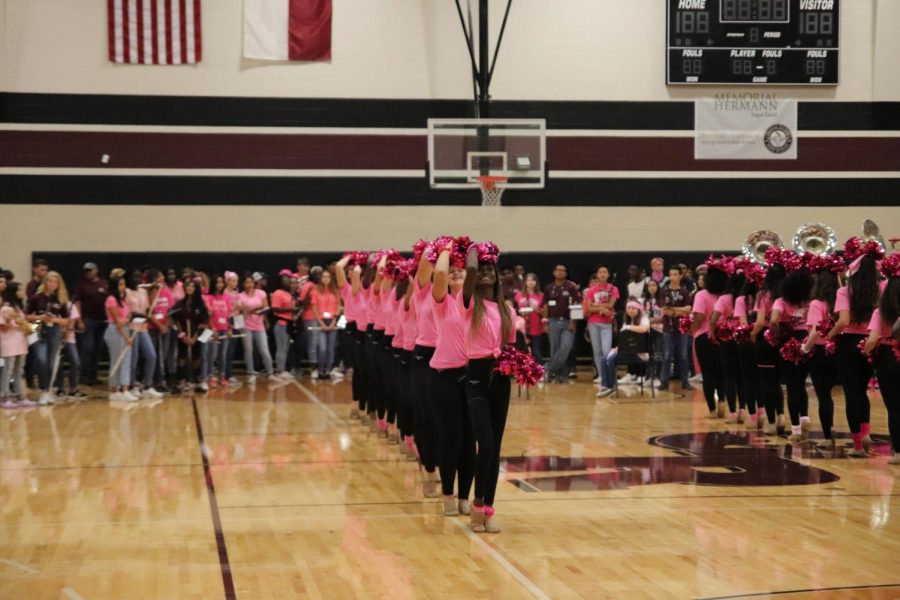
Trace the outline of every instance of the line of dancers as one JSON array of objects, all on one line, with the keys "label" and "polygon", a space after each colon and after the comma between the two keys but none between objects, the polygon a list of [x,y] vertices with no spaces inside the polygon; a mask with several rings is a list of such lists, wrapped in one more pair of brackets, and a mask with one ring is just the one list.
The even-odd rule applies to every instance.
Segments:
[{"label": "line of dancers", "polygon": [[791,443],[807,442],[812,425],[808,410],[807,375],[811,380],[817,397],[823,437],[815,443],[835,451],[833,387],[839,383],[844,391],[847,423],[854,444],[844,455],[867,458],[871,444],[870,405],[867,389],[874,372],[887,412],[892,445],[891,465],[900,463],[900,252],[885,257],[884,248],[877,242],[851,238],[845,245],[843,256],[803,254],[772,247],[765,254],[765,266],[745,257],[709,257],[705,288],[695,296],[691,315],[682,318],[682,329],[693,333],[696,354],[703,376],[703,392],[711,419],[725,418],[729,424],[746,423],[748,428],[762,430],[765,435],[776,435],[784,426],[784,397],[781,386],[786,385]]}]

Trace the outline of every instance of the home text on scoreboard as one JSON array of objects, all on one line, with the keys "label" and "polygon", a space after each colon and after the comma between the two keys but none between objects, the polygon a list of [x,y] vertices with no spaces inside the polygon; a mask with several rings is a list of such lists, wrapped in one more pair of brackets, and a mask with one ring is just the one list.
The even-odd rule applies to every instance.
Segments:
[{"label": "home text on scoreboard", "polygon": [[840,0],[667,0],[667,84],[838,85]]}]

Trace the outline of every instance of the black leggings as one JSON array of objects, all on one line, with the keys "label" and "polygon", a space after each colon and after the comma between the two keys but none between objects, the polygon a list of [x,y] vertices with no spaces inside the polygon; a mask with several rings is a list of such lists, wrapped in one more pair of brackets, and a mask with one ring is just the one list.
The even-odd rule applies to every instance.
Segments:
[{"label": "black leggings", "polygon": [[496,361],[491,357],[478,359],[470,359],[466,367],[465,376],[466,391],[469,414],[477,445],[475,480],[475,502],[488,506],[493,505],[499,474],[499,463],[502,441],[510,400],[510,378],[495,372]]},{"label": "black leggings", "polygon": [[368,371],[369,367],[366,355],[366,333],[363,331],[355,330],[352,334],[349,347],[353,357],[352,361],[353,365],[352,390],[354,400],[358,402],[359,410],[365,412],[366,410],[366,390],[368,382]]},{"label": "black leggings", "polygon": [[758,401],[762,402],[766,410],[768,422],[774,424],[778,414],[783,414],[784,408],[784,398],[780,384],[779,351],[764,339],[764,331],[761,331],[756,340],[756,349],[758,373],[760,383]]},{"label": "black leggings", "polygon": [[889,431],[891,438],[892,449],[896,453],[900,453],[900,366],[890,347],[880,344],[874,355],[875,365],[880,391],[887,410]]},{"label": "black leggings", "polygon": [[861,433],[861,423],[870,423],[870,404],[867,393],[867,387],[873,371],[872,366],[858,348],[858,344],[868,336],[861,334],[854,334],[842,333],[837,338],[837,352],[838,376],[845,395],[846,414],[848,423],[851,433]]},{"label": "black leggings", "polygon": [[439,461],[441,439],[439,435],[437,420],[434,413],[438,407],[436,397],[437,386],[434,381],[434,372],[428,365],[436,349],[417,345],[412,352],[411,365],[411,375],[409,392],[414,414],[414,438],[420,457],[420,461],[427,472],[433,473]]},{"label": "black leggings", "polygon": [[831,391],[837,382],[837,363],[834,355],[829,355],[825,350],[824,345],[816,345],[811,357],[809,365],[809,372],[818,401],[819,409],[819,416],[825,439],[831,439],[834,420],[834,404]]},{"label": "black leggings", "polygon": [[729,412],[736,413],[739,404],[740,408],[746,408],[746,401],[741,384],[741,374],[740,361],[737,344],[733,342],[722,342],[719,347],[720,351],[721,362],[725,395],[728,404]]},{"label": "black leggings", "polygon": [[368,377],[366,391],[366,402],[367,412],[377,414],[377,419],[384,419],[386,410],[384,399],[382,376],[382,353],[383,331],[372,330],[366,337],[366,352],[368,368]]},{"label": "black leggings", "polygon": [[398,404],[396,386],[396,362],[393,357],[393,350],[391,344],[394,336],[385,334],[383,338],[383,346],[381,350],[382,372],[382,382],[386,411],[386,419],[389,424],[396,424],[397,408]]},{"label": "black leggings", "polygon": [[746,402],[746,406],[750,414],[754,414],[758,411],[759,378],[755,345],[751,343],[738,344],[738,352],[740,369],[741,371],[739,392],[742,396],[741,403]]},{"label": "black leggings", "polygon": [[708,334],[705,333],[695,338],[695,350],[702,374],[704,396],[710,412],[716,410],[716,393],[720,401],[724,401],[726,395],[725,390],[724,380],[718,346],[710,341]]},{"label": "black leggings", "polygon": [[395,355],[395,384],[398,401],[398,411],[397,424],[401,434],[404,437],[414,436],[415,418],[410,389],[412,352],[400,349],[399,355]]},{"label": "black leggings", "polygon": [[[805,361],[795,364],[782,358],[779,353],[780,368],[787,390],[788,408],[791,424],[795,426],[800,426],[800,417],[808,417],[808,394],[806,388],[806,380],[808,373],[808,367]],[[792,336],[802,341],[807,332],[800,331]]]},{"label": "black leggings", "polygon": [[432,370],[432,381],[434,393],[433,402],[437,411],[440,430],[440,456],[439,467],[441,478],[442,493],[447,496],[454,495],[454,480],[458,477],[457,496],[461,499],[468,499],[474,475],[476,455],[475,439],[469,414],[466,390],[466,367],[460,367],[456,369],[440,370]]}]

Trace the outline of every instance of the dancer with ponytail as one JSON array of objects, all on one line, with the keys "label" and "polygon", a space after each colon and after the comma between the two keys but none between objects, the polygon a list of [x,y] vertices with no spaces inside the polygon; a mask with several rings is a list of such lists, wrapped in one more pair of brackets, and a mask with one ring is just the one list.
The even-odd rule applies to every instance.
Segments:
[{"label": "dancer with ponytail", "polygon": [[891,438],[892,454],[887,463],[900,466],[900,342],[894,339],[892,329],[900,319],[900,253],[895,253],[883,261],[882,272],[887,279],[879,304],[879,308],[873,311],[869,326],[870,333],[865,346],[865,353],[872,356],[881,394],[888,414],[888,425]]},{"label": "dancer with ponytail", "polygon": [[473,531],[495,533],[501,530],[494,518],[494,500],[499,474],[499,459],[510,399],[510,379],[496,371],[498,357],[503,344],[515,342],[516,336],[513,327],[513,311],[504,303],[496,267],[499,251],[493,243],[473,244],[468,250],[464,285],[458,301],[468,327],[467,346],[466,385],[469,413],[477,443],[475,482],[475,495],[470,524]]},{"label": "dancer with ponytail", "polygon": [[868,456],[867,447],[871,444],[870,429],[870,404],[866,389],[872,374],[872,366],[859,347],[869,334],[869,324],[879,298],[878,270],[877,261],[883,257],[883,251],[877,243],[871,242],[863,245],[859,238],[851,238],[845,245],[845,258],[850,261],[848,285],[838,290],[835,302],[835,311],[839,317],[828,335],[828,340],[835,340],[837,344],[838,375],[845,397],[847,419],[854,445],[853,449],[847,452],[847,456],[864,458]]},{"label": "dancer with ponytail", "polygon": [[[725,291],[728,280],[728,262],[725,258],[717,260],[710,257],[706,263],[708,269],[705,281],[705,287],[695,295],[692,310],[691,330],[694,338],[694,347],[703,377],[703,390],[708,409],[707,419],[723,418],[726,410],[724,380],[717,348],[710,338],[710,318],[719,296]],[[718,395],[718,411],[716,400]]]},{"label": "dancer with ponytail", "polygon": [[[345,353],[353,370],[352,374],[351,387],[354,404],[351,408],[350,419],[361,419],[365,411],[365,403],[363,394],[366,368],[365,357],[360,354],[364,346],[363,342],[364,332],[367,325],[365,311],[364,296],[361,289],[361,266],[354,261],[359,259],[360,255],[348,254],[336,263],[335,276],[343,304],[346,321]],[[348,281],[347,273],[350,268],[350,281]]]},{"label": "dancer with ponytail", "polygon": [[807,316],[811,293],[814,283],[813,277],[804,266],[790,271],[780,284],[780,296],[773,304],[770,320],[771,337],[779,351],[779,369],[783,375],[787,390],[788,407],[791,424],[791,434],[788,440],[795,443],[805,439],[811,427],[808,411],[808,394],[806,388],[808,369],[806,361],[801,356],[795,356],[790,350],[790,345],[796,345],[808,336]]},{"label": "dancer with ponytail", "polygon": [[[470,515],[469,497],[475,466],[475,439],[470,416],[466,384],[466,365],[468,361],[468,321],[460,299],[466,277],[463,254],[458,243],[453,238],[441,238],[435,242],[438,257],[433,269],[433,287],[430,283],[419,288],[430,290],[428,298],[417,294],[417,307],[420,313],[425,305],[429,306],[435,325],[435,347],[430,352],[430,362],[433,402],[437,417],[436,423],[440,430],[439,464],[445,516]],[[419,277],[431,272],[432,267],[426,252],[420,261]],[[454,481],[458,484],[454,495]],[[417,352],[421,352],[422,346],[417,346]],[[478,517],[483,519],[483,511]]]},{"label": "dancer with ponytail", "polygon": [[755,306],[758,287],[765,278],[765,269],[749,260],[743,259],[739,268],[745,275],[745,283],[734,303],[734,316],[738,321],[738,326],[735,330],[735,342],[737,347],[740,370],[740,393],[746,403],[749,416],[747,428],[753,430],[761,429],[765,422],[765,409],[759,395],[759,377],[755,344],[751,340],[749,335],[757,313],[749,311]]},{"label": "dancer with ponytail", "polygon": [[775,262],[781,249],[770,249],[766,254],[766,261],[769,265],[762,287],[757,295],[755,306],[756,319],[751,334],[751,339],[756,346],[757,368],[760,382],[758,400],[765,408],[767,418],[764,430],[765,435],[776,435],[779,428],[783,427],[783,409],[784,399],[780,383],[779,360],[778,352],[765,338],[765,334],[768,329],[772,308],[780,293],[780,285],[785,275],[785,270],[782,264]]},{"label": "dancer with ponytail", "polygon": [[805,354],[809,354],[809,372],[818,401],[820,422],[824,437],[818,444],[833,449],[836,443],[833,437],[834,407],[832,391],[838,380],[838,366],[833,350],[834,342],[826,346],[826,337],[833,322],[833,317],[837,291],[839,286],[838,275],[846,270],[846,265],[841,257],[831,256],[823,256],[812,260],[810,267],[814,274],[815,281],[812,292],[812,297],[807,315],[807,324],[809,331],[809,336],[802,349]]},{"label": "dancer with ponytail", "polygon": [[[719,350],[725,394],[728,406],[729,415],[724,422],[731,424],[744,423],[744,414],[746,410],[746,400],[742,386],[740,363],[737,344],[731,337],[731,329],[729,323],[734,313],[735,298],[739,297],[741,291],[746,283],[746,279],[743,272],[736,272],[729,277],[725,291],[717,300],[710,318],[710,338],[719,344]],[[719,325],[723,326],[723,334],[728,331],[728,335],[719,335]]]}]

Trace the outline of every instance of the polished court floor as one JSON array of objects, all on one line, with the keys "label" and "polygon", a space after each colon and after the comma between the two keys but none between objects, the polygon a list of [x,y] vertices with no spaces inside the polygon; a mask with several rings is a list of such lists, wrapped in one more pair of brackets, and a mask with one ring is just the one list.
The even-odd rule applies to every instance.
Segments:
[{"label": "polished court floor", "polygon": [[[766,438],[702,418],[706,407],[700,398],[669,393],[596,401],[589,383],[546,387],[513,399],[503,450],[506,459],[496,505],[503,532],[492,536],[472,534],[460,518],[443,518],[438,501],[421,497],[418,469],[391,446],[348,418],[349,383],[313,383],[308,380],[154,401],[113,405],[101,400],[0,413],[0,599],[199,598],[541,598],[900,598],[900,468],[886,465],[887,444],[877,443],[873,459],[855,459],[818,452],[812,445],[790,446],[784,438]],[[876,443],[886,435],[885,411],[877,392],[871,392]],[[846,431],[841,400],[836,409],[838,429]]]}]

